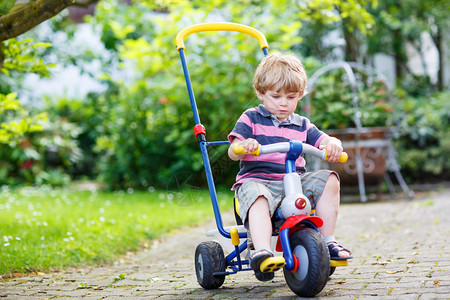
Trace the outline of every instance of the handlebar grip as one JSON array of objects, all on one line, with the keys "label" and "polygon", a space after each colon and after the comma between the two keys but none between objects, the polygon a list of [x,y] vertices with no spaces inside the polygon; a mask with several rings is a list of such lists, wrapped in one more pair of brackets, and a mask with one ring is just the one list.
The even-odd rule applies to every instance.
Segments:
[{"label": "handlebar grip", "polygon": [[342,163],[343,163],[347,162],[348,158],[348,154],[345,152],[343,152],[340,157],[338,161]]},{"label": "handlebar grip", "polygon": [[254,155],[258,156],[260,153],[260,147],[254,151],[249,153],[250,152],[247,152],[243,146],[239,145],[233,145],[232,149],[234,154],[247,154]]},{"label": "handlebar grip", "polygon": [[[348,154],[346,152],[342,152],[342,153],[338,161],[339,162],[343,163],[347,162],[348,158]],[[325,160],[328,160],[328,158],[326,155]]]}]

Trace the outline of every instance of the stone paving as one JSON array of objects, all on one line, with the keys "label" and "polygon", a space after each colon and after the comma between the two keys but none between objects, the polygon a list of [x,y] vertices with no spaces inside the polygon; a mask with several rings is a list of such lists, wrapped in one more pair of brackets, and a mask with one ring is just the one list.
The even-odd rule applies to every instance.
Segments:
[{"label": "stone paving", "polygon": [[[335,234],[340,243],[352,250],[354,258],[347,267],[338,267],[323,290],[316,298],[347,299],[450,299],[450,203],[450,189],[446,188],[435,192],[418,194],[413,201],[399,200],[346,204],[341,205],[340,215]],[[206,230],[215,228],[215,223],[211,222],[202,226],[187,229],[168,236],[153,245],[150,249],[125,256],[116,264],[110,266],[77,268],[36,276],[21,277],[0,281],[0,298],[9,299],[50,299],[70,297],[76,298],[109,299],[129,298],[148,299],[296,299],[296,295],[291,292],[284,280],[283,272],[277,272],[274,280],[267,282],[258,282],[251,272],[242,272],[227,276],[224,285],[216,290],[204,290],[197,284],[193,259],[196,246],[202,241],[209,240],[205,235]],[[225,225],[233,225],[232,214],[227,212],[223,214]]]}]

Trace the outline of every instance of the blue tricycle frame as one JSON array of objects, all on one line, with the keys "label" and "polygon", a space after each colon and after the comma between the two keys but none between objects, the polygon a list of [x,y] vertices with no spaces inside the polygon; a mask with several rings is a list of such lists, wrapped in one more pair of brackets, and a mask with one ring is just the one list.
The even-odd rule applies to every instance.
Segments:
[{"label": "blue tricycle frame", "polygon": [[[185,51],[184,38],[193,33],[208,31],[233,31],[248,34],[256,38],[264,55],[267,56],[269,47],[264,35],[256,29],[245,25],[233,23],[204,23],[190,26],[180,31],[176,37],[176,45],[180,56],[190,102],[195,122],[194,134],[199,143],[212,204],[218,233],[226,239],[230,239],[234,249],[225,257],[220,244],[211,241],[202,243],[197,247],[195,260],[197,280],[202,287],[208,289],[218,289],[223,283],[226,275],[234,274],[240,271],[253,270],[249,267],[250,261],[241,257],[241,253],[247,249],[247,231],[239,232],[236,225],[228,231],[224,228],[212,171],[207,150],[208,146],[227,145],[230,141],[219,141],[207,142],[206,137],[206,131],[200,120],[191,80],[186,59]],[[290,240],[292,233],[302,228],[309,228],[318,233],[313,234],[320,236],[318,228],[323,224],[322,219],[308,214],[289,217],[280,229],[277,246],[277,251],[282,251],[286,264],[284,269],[290,272],[296,271],[299,266],[299,259],[292,253]],[[333,273],[336,266],[346,266],[348,261],[330,261],[328,252],[326,249],[327,261],[327,269],[321,272],[326,274],[321,276],[320,282],[311,287],[307,286],[300,287],[296,285],[311,285],[311,281],[305,282],[294,279],[288,280],[289,274],[285,277],[290,288],[299,296],[313,296],[322,290],[329,275]],[[291,141],[287,150],[286,161],[286,173],[295,173],[295,162],[302,153],[303,147],[300,141]]]}]

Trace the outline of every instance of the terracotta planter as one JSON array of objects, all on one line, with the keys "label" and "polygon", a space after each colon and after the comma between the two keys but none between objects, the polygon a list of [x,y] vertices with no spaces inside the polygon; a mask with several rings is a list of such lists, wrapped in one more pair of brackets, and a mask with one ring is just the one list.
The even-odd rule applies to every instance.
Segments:
[{"label": "terracotta planter", "polygon": [[343,142],[344,151],[348,153],[349,159],[345,164],[337,163],[330,164],[330,168],[336,171],[340,176],[342,184],[349,185],[358,185],[357,152],[357,147],[359,144],[363,175],[365,185],[376,185],[381,183],[384,179],[384,175],[386,171],[386,159],[390,142],[389,128],[385,127],[373,127],[371,128],[363,128],[359,130],[359,140],[357,130],[354,128],[338,130],[326,130],[328,134],[339,139]]}]

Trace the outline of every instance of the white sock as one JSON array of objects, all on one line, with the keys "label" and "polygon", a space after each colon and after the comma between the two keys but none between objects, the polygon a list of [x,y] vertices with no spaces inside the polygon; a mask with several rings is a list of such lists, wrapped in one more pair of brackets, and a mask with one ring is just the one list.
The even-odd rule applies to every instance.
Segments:
[{"label": "white sock", "polygon": [[326,244],[330,243],[331,242],[336,242],[336,240],[334,236],[327,236],[323,237]]}]

